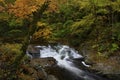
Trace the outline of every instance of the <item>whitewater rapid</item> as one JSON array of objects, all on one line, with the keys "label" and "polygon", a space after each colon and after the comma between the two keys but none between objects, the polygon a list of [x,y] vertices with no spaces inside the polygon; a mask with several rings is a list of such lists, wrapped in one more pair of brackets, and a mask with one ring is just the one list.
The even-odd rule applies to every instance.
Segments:
[{"label": "whitewater rapid", "polygon": [[[89,77],[89,76],[85,74],[83,70],[81,70],[75,66],[73,62],[72,63],[72,59],[81,58],[82,58],[84,57],[79,54],[78,53],[78,52],[66,45],[55,46],[51,47],[50,45],[48,46],[36,46],[34,47],[41,48],[40,51],[40,58],[43,58],[52,57],[57,61],[57,65],[62,68],[64,68],[68,70],[76,75],[85,79],[86,80],[90,79],[88,80],[95,80]],[[84,63],[82,64],[85,65],[87,67],[89,67],[89,65],[87,65]]]},{"label": "whitewater rapid", "polygon": [[[99,78],[99,77],[90,73],[86,72],[83,70],[82,70],[75,65],[74,62],[75,59],[82,59],[83,57],[82,55],[78,54],[78,51],[74,50],[76,49],[70,48],[70,47],[66,45],[61,45],[53,46],[47,45],[49,46],[33,46],[38,49],[39,49],[39,50],[38,54],[40,55],[36,55],[40,58],[44,58],[53,57],[57,62],[57,64],[58,66],[67,70],[76,76],[82,79],[83,80],[102,80],[100,79]],[[80,61],[84,67],[90,67],[90,65],[85,64],[85,63],[84,61]],[[28,52],[27,51],[28,57],[29,55],[32,59],[34,57]],[[76,79],[74,80],[78,80],[80,79]]]}]

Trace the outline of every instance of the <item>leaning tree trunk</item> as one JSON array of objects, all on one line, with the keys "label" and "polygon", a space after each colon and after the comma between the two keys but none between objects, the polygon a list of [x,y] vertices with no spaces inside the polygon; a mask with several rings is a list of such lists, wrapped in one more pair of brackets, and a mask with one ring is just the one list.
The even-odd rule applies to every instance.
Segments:
[{"label": "leaning tree trunk", "polygon": [[37,25],[36,27],[37,22],[41,17],[44,11],[47,9],[50,2],[49,0],[46,0],[42,6],[35,12],[33,14],[33,21],[32,22],[28,22],[30,23],[29,26],[30,26],[28,31],[28,35],[25,37],[23,42],[22,43],[21,54],[17,57],[16,58],[14,62],[13,63],[14,68],[18,69],[17,68],[19,67],[20,63],[24,56],[25,56],[27,47],[30,43],[30,36],[32,36],[36,30]]}]

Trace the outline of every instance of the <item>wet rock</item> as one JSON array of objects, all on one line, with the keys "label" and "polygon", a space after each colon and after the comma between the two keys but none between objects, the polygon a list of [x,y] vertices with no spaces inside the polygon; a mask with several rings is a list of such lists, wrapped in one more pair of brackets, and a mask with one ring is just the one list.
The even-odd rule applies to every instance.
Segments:
[{"label": "wet rock", "polygon": [[33,45],[28,45],[27,51],[31,52],[32,53],[39,53],[40,51],[38,50],[41,50]]},{"label": "wet rock", "polygon": [[59,80],[53,75],[48,75],[48,79],[46,80]]},{"label": "wet rock", "polygon": [[55,59],[51,57],[47,57],[49,58],[38,58],[32,59],[30,63],[32,63],[30,64],[34,66],[38,65],[42,67],[48,67],[56,65],[56,63],[57,63]]},{"label": "wet rock", "polygon": [[[59,80],[54,77],[55,76],[49,75],[47,73],[45,69],[46,67],[51,67],[53,66],[56,65],[56,60],[53,58],[52,57],[48,57],[48,58],[34,58],[34,59],[31,59],[30,63],[33,68],[37,71],[38,75],[36,76],[36,79],[37,77],[39,78],[40,77],[41,79],[40,80],[47,80],[48,79],[48,80]],[[39,79],[38,79],[39,80]]]},{"label": "wet rock", "polygon": [[27,49],[27,55],[32,58],[39,58],[40,56],[40,49],[36,47],[33,45],[29,45]]}]

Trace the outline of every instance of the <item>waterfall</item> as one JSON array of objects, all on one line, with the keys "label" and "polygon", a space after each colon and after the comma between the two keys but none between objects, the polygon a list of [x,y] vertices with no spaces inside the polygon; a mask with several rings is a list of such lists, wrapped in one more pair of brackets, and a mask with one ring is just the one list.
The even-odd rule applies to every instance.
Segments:
[{"label": "waterfall", "polygon": [[[76,76],[82,78],[84,80],[102,80],[94,77],[97,77],[93,75],[84,71],[85,70],[82,70],[77,67],[76,66],[73,61],[74,59],[78,59],[83,58],[83,56],[77,53],[79,52],[75,50],[76,49],[70,48],[70,47],[66,45],[61,45],[53,46],[47,45],[49,46],[36,46],[34,47],[39,49],[39,58],[43,58],[52,57],[57,61],[57,64],[58,66],[67,70]],[[82,61],[81,62],[83,66],[84,64],[84,67],[88,67],[90,66],[84,63],[86,62]],[[28,53],[30,57],[33,55],[31,55],[27,52],[27,55]]]}]

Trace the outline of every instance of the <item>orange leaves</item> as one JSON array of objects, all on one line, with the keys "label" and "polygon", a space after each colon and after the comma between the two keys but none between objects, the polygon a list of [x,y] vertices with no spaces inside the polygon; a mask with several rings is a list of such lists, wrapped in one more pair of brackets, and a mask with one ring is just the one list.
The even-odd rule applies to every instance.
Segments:
[{"label": "orange leaves", "polygon": [[58,10],[58,1],[56,0],[51,0],[51,4],[49,6],[48,11],[50,12],[54,12]]},{"label": "orange leaves", "polygon": [[3,12],[5,9],[5,5],[6,7],[4,0],[0,0],[0,12]]},{"label": "orange leaves", "polygon": [[39,22],[37,23],[38,29],[38,31],[33,34],[33,38],[36,39],[43,38],[44,39],[48,39],[50,36],[52,32],[51,31],[50,27],[48,27],[45,23]]},{"label": "orange leaves", "polygon": [[37,7],[35,6],[31,6],[30,8],[31,12],[35,12],[37,9]]},{"label": "orange leaves", "polygon": [[1,13],[4,9],[4,7],[0,6],[0,11]]},{"label": "orange leaves", "polygon": [[9,9],[9,13],[11,13],[15,15],[16,17],[23,18],[27,18],[28,16],[29,15],[33,12],[37,10],[37,7],[34,1],[35,0],[16,0],[15,4],[10,6],[12,7]]},{"label": "orange leaves", "polygon": [[39,31],[34,33],[33,37],[35,38],[33,39],[43,38],[44,39],[48,39],[50,36],[51,32],[49,28],[47,29],[46,27],[45,29],[39,30]]},{"label": "orange leaves", "polygon": [[[9,8],[8,12],[11,14],[13,14],[17,17],[22,18],[29,18],[27,17],[32,16],[32,13],[38,10],[38,8],[42,6],[43,5],[45,1],[48,1],[46,0],[16,0],[13,6],[12,4],[7,8]],[[51,1],[49,5],[48,11],[50,12],[55,11],[58,9],[58,4],[56,0],[48,0]]]},{"label": "orange leaves", "polygon": [[36,5],[40,5],[45,4],[43,3],[47,0],[35,0],[36,4]]},{"label": "orange leaves", "polygon": [[[15,4],[10,3],[6,3],[6,8],[7,6],[6,10],[10,13],[8,14],[13,14],[15,16],[19,18],[26,18],[31,17],[33,12],[37,11],[39,7],[40,8],[45,2],[46,1],[48,1],[46,0],[17,0],[13,3]],[[47,11],[50,12],[57,11],[58,9],[58,4],[59,4],[57,0],[48,0],[49,1],[50,1],[49,7]],[[0,12],[4,9],[1,5],[0,7]],[[2,0],[0,0],[0,1],[4,1]]]},{"label": "orange leaves", "polygon": [[0,0],[0,2],[3,2],[3,0]]}]

